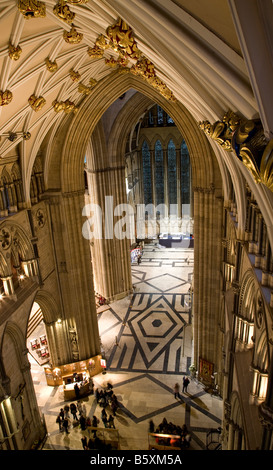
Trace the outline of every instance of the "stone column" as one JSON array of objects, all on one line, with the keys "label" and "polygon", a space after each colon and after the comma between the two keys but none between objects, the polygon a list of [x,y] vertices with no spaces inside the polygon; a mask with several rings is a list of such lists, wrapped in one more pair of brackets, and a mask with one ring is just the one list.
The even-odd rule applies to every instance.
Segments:
[{"label": "stone column", "polygon": [[12,275],[4,277],[1,278],[1,281],[2,279],[5,295],[10,296],[14,294],[14,287],[12,277]]},{"label": "stone column", "polygon": [[163,151],[163,158],[164,176],[164,198],[165,204],[168,209],[168,214],[165,214],[164,213],[165,218],[167,215],[169,215],[169,200],[168,183],[168,153],[167,149],[164,148]]},{"label": "stone column", "polygon": [[221,236],[223,204],[222,198],[216,196],[213,188],[195,188],[194,197],[194,215],[195,213],[194,228],[195,259],[194,266],[194,303],[193,326],[194,348],[194,362],[198,369],[200,357],[210,362],[214,363],[217,371],[221,369],[221,358],[218,353],[220,345],[218,343],[219,332],[218,330],[220,310],[221,288],[221,278],[220,274],[221,266]]},{"label": "stone column", "polygon": [[[89,243],[83,236],[82,231],[84,220],[82,213],[85,203],[83,191],[60,194],[51,198],[49,206],[51,221],[52,244],[55,257],[57,279],[61,305],[60,314],[60,322],[53,327],[54,345],[57,349],[55,355],[58,361],[58,365],[90,358],[100,353],[100,344],[97,320],[93,280]],[[69,332],[72,328],[75,332],[73,340]],[[77,358],[74,352],[77,348]],[[50,343],[50,349],[53,349]]]},{"label": "stone column", "polygon": [[[97,235],[90,240],[96,291],[108,300],[119,299],[129,294],[132,288],[130,249],[130,232],[128,223],[121,228],[124,232],[126,228],[126,234],[118,233],[118,224],[126,215],[126,206],[123,214],[122,207],[116,216],[114,215],[118,205],[127,204],[125,185],[125,171],[124,167],[114,167],[112,168],[106,168],[93,171],[89,170],[89,182],[90,202],[97,205],[98,209],[98,215],[101,215],[101,220],[97,219],[97,227],[100,231],[101,238],[99,239]],[[132,219],[132,223],[131,230],[134,230],[134,224]],[[131,207],[132,215],[134,211]]]},{"label": "stone column", "polygon": [[228,432],[228,449],[226,450],[233,450],[234,448],[234,425],[232,421],[229,423]]},{"label": "stone column", "polygon": [[181,190],[181,152],[179,147],[177,150],[176,148],[176,159],[177,179],[177,199],[178,211],[177,215],[180,220],[182,217],[182,209]]}]

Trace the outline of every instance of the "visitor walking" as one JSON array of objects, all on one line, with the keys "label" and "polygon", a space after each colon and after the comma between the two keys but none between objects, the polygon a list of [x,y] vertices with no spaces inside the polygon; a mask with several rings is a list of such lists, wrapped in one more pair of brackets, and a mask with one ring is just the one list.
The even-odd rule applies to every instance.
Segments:
[{"label": "visitor walking", "polygon": [[67,435],[68,434],[69,434],[68,428],[69,426],[69,421],[67,417],[65,417],[63,421],[63,427]]},{"label": "visitor walking", "polygon": [[108,421],[108,427],[111,428],[113,427],[115,429],[114,419],[112,415],[110,415]]},{"label": "visitor walking", "polygon": [[179,385],[177,382],[174,387],[174,398],[180,398],[179,391]]},{"label": "visitor walking", "polygon": [[77,408],[75,404],[76,403],[71,403],[70,406],[70,411],[72,415],[74,420],[78,421],[77,412]]},{"label": "visitor walking", "polygon": [[107,427],[108,419],[107,414],[104,408],[103,407],[101,414],[101,419],[104,424],[105,428]]},{"label": "visitor walking", "polygon": [[61,433],[62,429],[62,425],[63,419],[61,413],[59,413],[57,417],[56,422],[57,423],[59,424],[59,430]]}]

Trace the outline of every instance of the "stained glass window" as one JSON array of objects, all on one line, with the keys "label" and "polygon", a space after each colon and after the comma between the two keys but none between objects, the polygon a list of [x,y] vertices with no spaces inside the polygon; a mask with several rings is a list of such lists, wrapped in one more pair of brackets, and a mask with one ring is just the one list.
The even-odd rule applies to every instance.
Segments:
[{"label": "stained glass window", "polygon": [[158,104],[157,106],[157,120],[158,125],[163,125],[163,110]]},{"label": "stained glass window", "polygon": [[164,174],[163,155],[163,151],[161,143],[158,139],[155,144],[155,184],[156,198],[156,202],[155,200],[156,205],[163,204],[164,204]]},{"label": "stained glass window", "polygon": [[149,147],[147,142],[146,139],[143,143],[142,147],[142,151],[143,173],[143,179],[144,201],[144,205],[153,203],[152,198],[152,190],[151,169],[151,160]]},{"label": "stained glass window", "polygon": [[191,175],[190,168],[190,159],[188,149],[185,140],[183,140],[181,146],[181,200],[182,204],[190,204],[190,179]]},{"label": "stained glass window", "polygon": [[172,139],[171,139],[168,144],[168,186],[169,200],[169,204],[176,204],[177,202],[177,181],[176,160],[176,152],[175,145]]}]

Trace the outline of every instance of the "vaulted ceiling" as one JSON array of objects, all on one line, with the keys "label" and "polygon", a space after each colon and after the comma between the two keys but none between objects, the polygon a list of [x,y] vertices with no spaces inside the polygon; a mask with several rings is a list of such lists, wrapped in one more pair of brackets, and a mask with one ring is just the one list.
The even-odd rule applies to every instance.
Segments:
[{"label": "vaulted ceiling", "polygon": [[[0,159],[8,158],[19,150],[23,173],[27,171],[28,161],[32,161],[46,135],[67,113],[74,112],[86,98],[93,86],[109,74],[127,70],[135,68],[138,59],[144,59],[158,80],[158,90],[169,100],[178,100],[187,108],[197,122],[206,119],[213,121],[221,118],[228,109],[240,113],[249,119],[258,116],[258,110],[233,22],[228,0],[159,0],[155,1],[133,0],[47,0],[43,2],[27,0],[0,0],[0,74],[1,103],[0,110]],[[122,58],[127,63],[120,61],[122,46],[115,47],[115,28],[106,29],[115,24],[120,17],[128,28],[123,37],[125,45],[132,44],[132,49],[127,48]],[[101,56],[93,55],[95,48],[103,49]]]}]

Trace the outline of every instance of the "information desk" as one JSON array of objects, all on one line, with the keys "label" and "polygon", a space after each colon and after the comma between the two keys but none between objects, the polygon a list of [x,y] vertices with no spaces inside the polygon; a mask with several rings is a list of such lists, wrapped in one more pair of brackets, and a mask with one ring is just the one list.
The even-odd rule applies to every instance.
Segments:
[{"label": "information desk", "polygon": [[73,363],[62,365],[55,367],[44,367],[47,385],[52,386],[56,386],[63,385],[64,400],[76,400],[76,394],[74,388],[76,382],[80,389],[80,396],[85,396],[92,392],[92,377],[102,372],[104,369],[102,365],[102,356],[98,355],[89,359]]}]

